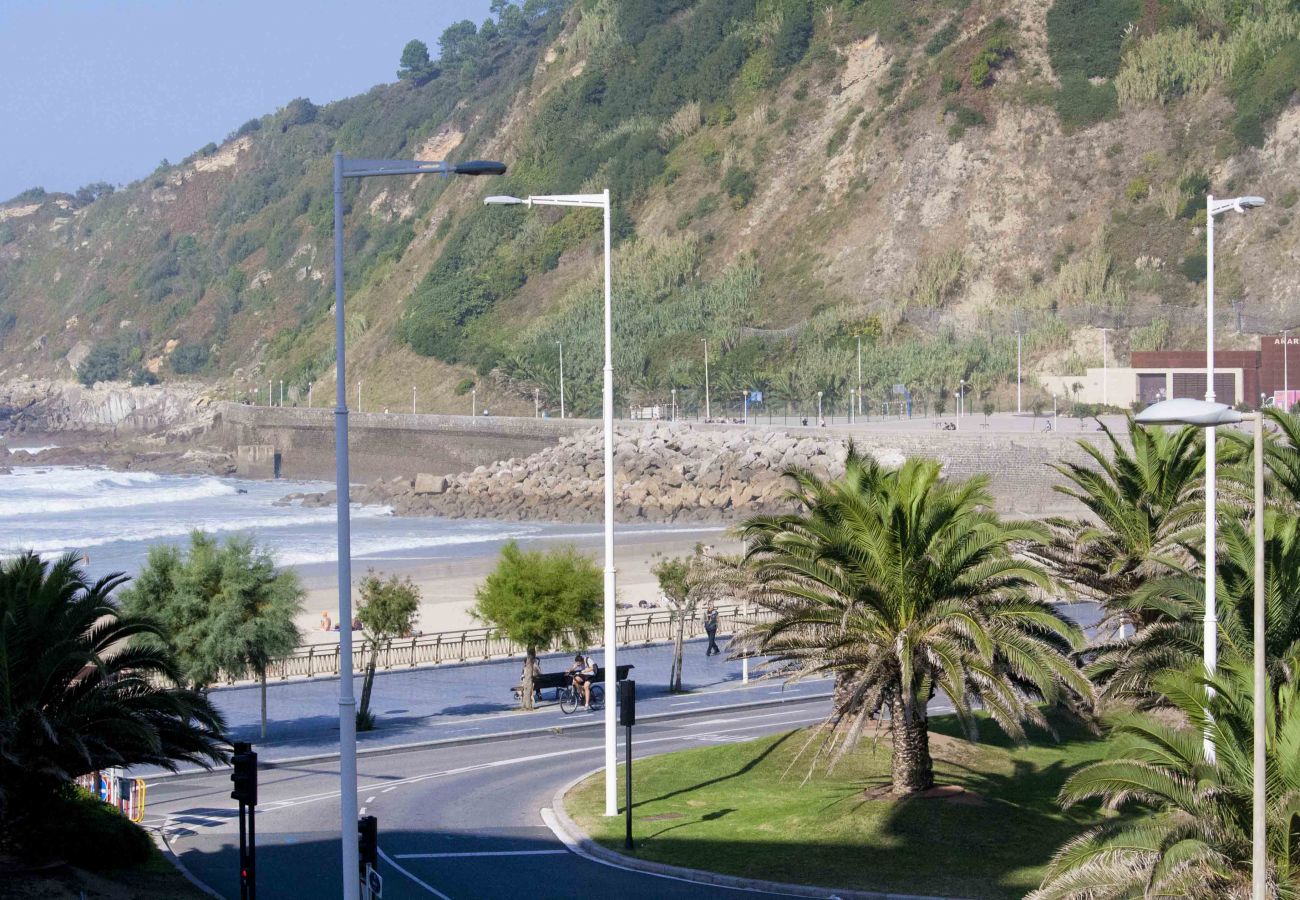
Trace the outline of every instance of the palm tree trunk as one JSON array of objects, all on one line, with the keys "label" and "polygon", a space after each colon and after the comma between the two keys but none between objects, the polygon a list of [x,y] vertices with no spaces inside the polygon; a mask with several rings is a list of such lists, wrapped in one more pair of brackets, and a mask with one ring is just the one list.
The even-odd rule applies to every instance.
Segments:
[{"label": "palm tree trunk", "polygon": [[536,649],[535,645],[529,645],[526,650],[526,660],[521,690],[521,700],[522,708],[526,710],[534,710],[534,674],[536,663]]},{"label": "palm tree trunk", "polygon": [[933,762],[929,751],[928,732],[928,722],[907,708],[916,704],[906,704],[902,698],[897,698],[890,702],[891,726],[893,749],[891,764],[892,792],[896,795],[904,795],[926,790],[934,785]]}]

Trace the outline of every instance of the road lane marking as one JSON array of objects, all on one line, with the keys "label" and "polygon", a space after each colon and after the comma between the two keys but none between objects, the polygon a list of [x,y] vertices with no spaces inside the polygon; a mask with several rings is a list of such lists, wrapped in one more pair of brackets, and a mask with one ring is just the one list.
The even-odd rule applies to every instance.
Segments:
[{"label": "road lane marking", "polygon": [[369,804],[369,803],[373,802],[376,798],[375,796],[371,796],[367,798],[366,797],[365,803]]},{"label": "road lane marking", "polygon": [[439,859],[485,857],[533,856],[550,855],[565,855],[568,851],[561,849],[546,850],[492,851],[422,853],[394,854],[396,859]]},{"label": "road lane marking", "polygon": [[395,869],[412,881],[433,895],[444,900],[452,900],[446,895],[422,880],[400,865],[381,848],[377,848],[379,856]]},{"label": "road lane marking", "polygon": [[[373,789],[381,785],[390,790],[399,787],[434,779],[578,754],[595,754],[603,749],[603,741],[583,746],[538,754],[510,758],[421,774],[393,781],[385,780],[359,786],[358,791]],[[287,809],[313,802],[338,798],[340,791],[329,791],[278,800],[267,800],[259,803],[258,812],[267,813]],[[780,713],[752,717],[742,720],[750,723],[731,729],[706,730],[703,734],[720,734],[729,731],[743,731],[754,727],[753,720],[771,718],[775,716],[790,716],[791,710]],[[695,736],[675,734],[656,738],[646,738],[639,741],[637,746],[667,742],[689,740]],[[770,725],[795,726],[823,720],[822,716],[791,719]]]}]

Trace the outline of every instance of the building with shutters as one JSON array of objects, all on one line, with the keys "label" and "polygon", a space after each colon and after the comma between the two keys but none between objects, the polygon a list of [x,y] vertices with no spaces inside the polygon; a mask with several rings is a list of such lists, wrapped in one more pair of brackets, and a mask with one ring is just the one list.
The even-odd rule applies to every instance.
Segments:
[{"label": "building with shutters", "polygon": [[[1185,397],[1203,399],[1206,393],[1205,350],[1172,350],[1168,351],[1133,351],[1128,367],[1108,366],[1088,369],[1084,375],[1047,375],[1040,378],[1045,390],[1066,400],[1092,404],[1107,404],[1121,408],[1144,407],[1159,400]],[[1294,369],[1300,359],[1300,336],[1261,336],[1258,350],[1217,350],[1215,356],[1215,400],[1233,405],[1258,406],[1262,397],[1266,403],[1290,407],[1300,400],[1300,369]]]}]

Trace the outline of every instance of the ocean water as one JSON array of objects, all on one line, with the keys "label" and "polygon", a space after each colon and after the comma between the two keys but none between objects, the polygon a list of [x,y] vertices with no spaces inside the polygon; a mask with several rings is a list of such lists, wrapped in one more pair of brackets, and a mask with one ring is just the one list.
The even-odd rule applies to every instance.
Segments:
[{"label": "ocean water", "polygon": [[[240,534],[251,536],[283,565],[308,566],[336,561],[336,510],[332,507],[316,508],[276,505],[287,493],[329,490],[331,483],[295,481],[257,481],[205,476],[166,475],[71,466],[13,466],[10,473],[0,473],[0,559],[30,548],[47,557],[70,551],[87,556],[86,568],[96,576],[113,571],[136,573],[154,544],[187,544],[189,532],[197,528],[221,536]],[[580,537],[598,532],[599,527],[395,517],[387,507],[353,506],[351,527],[353,560],[358,561],[405,555],[434,559],[495,553],[499,544],[510,538]]]}]

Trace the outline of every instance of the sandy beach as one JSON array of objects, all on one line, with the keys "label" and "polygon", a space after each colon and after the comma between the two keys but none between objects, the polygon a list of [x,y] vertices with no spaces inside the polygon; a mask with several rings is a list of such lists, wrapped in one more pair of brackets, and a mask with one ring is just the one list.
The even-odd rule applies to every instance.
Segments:
[{"label": "sandy beach", "polygon": [[[355,586],[370,568],[383,575],[409,576],[423,594],[417,626],[424,633],[482,627],[470,614],[476,588],[495,565],[499,555],[499,544],[485,544],[462,550],[457,556],[419,556],[413,552],[353,557],[353,604],[356,600]],[[659,603],[658,583],[649,569],[663,558],[690,554],[697,543],[715,546],[723,552],[738,552],[741,544],[720,527],[680,528],[657,530],[622,526],[627,533],[616,536],[615,556],[618,573],[618,599],[623,610],[634,611],[641,600]],[[321,631],[321,611],[328,611],[332,621],[337,619],[337,573],[333,562],[297,566],[309,595],[298,621],[306,643],[330,643],[338,640],[338,633]],[[601,563],[603,540],[599,535],[573,538],[559,536],[520,540],[522,548],[543,551],[569,542]]]}]

